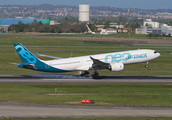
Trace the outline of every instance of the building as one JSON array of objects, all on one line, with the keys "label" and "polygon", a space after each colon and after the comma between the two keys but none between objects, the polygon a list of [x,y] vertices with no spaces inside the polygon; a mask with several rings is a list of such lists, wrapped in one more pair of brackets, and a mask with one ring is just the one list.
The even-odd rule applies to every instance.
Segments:
[{"label": "building", "polygon": [[104,29],[104,25],[96,25],[97,31],[102,31],[100,30]]},{"label": "building", "polygon": [[163,35],[161,34],[169,35],[167,34],[172,34],[172,27],[167,25],[168,24],[163,24],[162,22],[162,24],[158,22],[152,22],[152,20],[151,19],[147,19],[143,21],[143,26],[139,27],[141,28],[136,28],[135,30],[135,34],[146,34],[146,35],[151,33],[154,34],[160,34]]},{"label": "building", "polygon": [[145,34],[146,35],[152,33],[152,29],[146,26],[142,26],[141,28],[136,28],[135,30],[135,34]]},{"label": "building", "polygon": [[112,34],[117,34],[117,30],[114,30],[113,28],[110,28],[106,29],[102,29],[100,33],[101,34],[107,35]]},{"label": "building", "polygon": [[50,20],[50,25],[58,25],[59,23],[58,22],[54,20]]},{"label": "building", "polygon": [[129,28],[121,28],[123,29],[118,29],[118,33],[124,33],[131,32],[131,29]]},{"label": "building", "polygon": [[166,35],[170,35],[168,34],[172,35],[172,29],[168,29],[160,28],[156,28],[152,29],[152,34],[164,35],[162,34]]},{"label": "building", "polygon": [[129,28],[123,28],[123,33],[127,33],[128,32],[132,30]]},{"label": "building", "polygon": [[159,22],[152,22],[152,19],[147,19],[143,21],[143,26],[149,25],[148,26],[148,27],[157,28],[161,27],[160,26]]},{"label": "building", "polygon": [[84,5],[79,5],[79,21],[82,22],[89,22],[89,5],[82,4]]},{"label": "building", "polygon": [[146,34],[146,35],[151,33],[154,34],[160,34],[158,35],[166,34],[164,35],[172,34],[172,29],[162,28],[150,28],[146,27],[142,27],[140,28],[136,28],[135,30],[135,34]]},{"label": "building", "polygon": [[8,29],[9,25],[0,25],[0,29],[3,29],[3,31],[8,31]]},{"label": "building", "polygon": [[124,28],[124,25],[114,25],[110,24],[110,27],[113,28]]}]

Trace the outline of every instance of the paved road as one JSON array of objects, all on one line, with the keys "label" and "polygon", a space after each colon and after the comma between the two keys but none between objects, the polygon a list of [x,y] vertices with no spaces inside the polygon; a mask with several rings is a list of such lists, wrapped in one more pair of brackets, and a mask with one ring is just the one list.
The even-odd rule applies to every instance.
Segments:
[{"label": "paved road", "polygon": [[132,118],[140,118],[145,117],[143,118],[148,118],[155,117],[153,118],[164,117],[172,117],[172,107],[124,107],[104,106],[96,106],[92,105],[88,106],[89,105],[84,106],[78,105],[56,105],[40,104],[36,104],[16,103],[8,103],[0,102],[0,116],[4,116],[8,118],[121,118],[119,117],[125,118],[123,117]]},{"label": "paved road", "polygon": [[154,75],[146,76],[130,76],[126,75],[124,76],[120,75],[112,76],[100,76],[94,79],[93,78],[89,76],[85,77],[82,77],[78,75],[44,75],[38,74],[40,75],[0,75],[0,83],[153,83],[168,84],[172,84],[172,75],[158,75],[152,76]]}]

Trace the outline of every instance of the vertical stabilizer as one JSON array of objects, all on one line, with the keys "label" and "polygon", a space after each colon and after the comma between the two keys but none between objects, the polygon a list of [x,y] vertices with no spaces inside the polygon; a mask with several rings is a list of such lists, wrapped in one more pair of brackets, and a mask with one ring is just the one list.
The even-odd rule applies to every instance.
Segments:
[{"label": "vertical stabilizer", "polygon": [[31,64],[35,64],[37,62],[38,58],[33,55],[29,50],[25,48],[22,44],[18,43],[19,44],[13,44],[21,60],[23,64],[27,65]]}]

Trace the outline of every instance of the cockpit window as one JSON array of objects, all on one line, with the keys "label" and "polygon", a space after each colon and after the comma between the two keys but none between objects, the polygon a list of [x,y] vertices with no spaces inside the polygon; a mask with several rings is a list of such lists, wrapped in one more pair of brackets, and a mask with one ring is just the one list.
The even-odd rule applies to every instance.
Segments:
[{"label": "cockpit window", "polygon": [[154,51],[154,53],[157,53],[157,51]]}]

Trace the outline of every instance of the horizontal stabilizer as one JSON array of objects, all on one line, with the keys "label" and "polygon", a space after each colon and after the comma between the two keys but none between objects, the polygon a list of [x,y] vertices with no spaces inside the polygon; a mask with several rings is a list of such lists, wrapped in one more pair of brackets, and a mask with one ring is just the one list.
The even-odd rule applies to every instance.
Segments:
[{"label": "horizontal stabilizer", "polygon": [[55,59],[64,59],[64,58],[52,56],[48,55],[40,54],[36,52],[35,52],[37,55],[47,57]]},{"label": "horizontal stabilizer", "polygon": [[9,64],[20,65],[19,63],[18,63],[11,63]]}]

